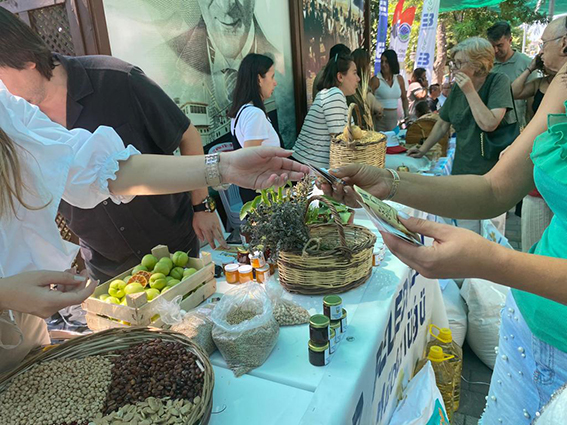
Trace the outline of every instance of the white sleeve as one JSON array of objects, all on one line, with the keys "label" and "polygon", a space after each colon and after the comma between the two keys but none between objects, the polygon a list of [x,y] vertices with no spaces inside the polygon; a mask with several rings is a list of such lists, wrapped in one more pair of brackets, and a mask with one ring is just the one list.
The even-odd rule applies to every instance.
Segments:
[{"label": "white sleeve", "polygon": [[[68,130],[51,120],[37,107],[30,104],[23,99],[11,95],[0,82],[0,107],[0,115],[5,110],[9,116],[0,118],[0,129],[6,122],[9,132],[20,145],[38,159],[41,167],[56,167],[67,172],[67,178],[62,199],[79,208],[92,208],[109,197],[116,203],[127,202],[133,198],[112,195],[108,188],[108,179],[115,179],[119,167],[118,162],[140,152],[131,145],[125,148],[123,141],[112,128],[101,126],[94,133],[81,129]],[[50,158],[50,163],[42,163],[40,158]],[[58,162],[53,164],[53,158]]]},{"label": "white sleeve", "polygon": [[271,125],[268,121],[264,112],[260,109],[256,107],[248,107],[241,112],[236,130],[238,139],[242,147],[246,141],[257,140],[265,140],[270,137],[269,128]]}]

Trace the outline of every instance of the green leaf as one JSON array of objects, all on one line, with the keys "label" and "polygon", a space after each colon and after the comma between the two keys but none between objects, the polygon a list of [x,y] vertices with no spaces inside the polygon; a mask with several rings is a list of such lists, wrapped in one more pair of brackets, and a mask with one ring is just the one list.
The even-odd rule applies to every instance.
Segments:
[{"label": "green leaf", "polygon": [[250,211],[251,211],[255,208],[253,204],[255,202],[253,201],[249,201],[242,206],[239,217],[242,222],[246,217]]},{"label": "green leaf", "polygon": [[349,212],[341,212],[343,213],[339,213],[339,215],[343,224],[347,224],[352,214]]}]

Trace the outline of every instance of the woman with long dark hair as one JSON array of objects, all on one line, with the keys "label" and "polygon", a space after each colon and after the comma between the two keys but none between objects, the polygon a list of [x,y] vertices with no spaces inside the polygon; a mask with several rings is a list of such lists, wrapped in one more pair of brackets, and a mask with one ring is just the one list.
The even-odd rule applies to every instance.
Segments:
[{"label": "woman with long dark hair", "polygon": [[408,100],[406,94],[405,83],[403,77],[399,75],[400,69],[396,52],[392,50],[385,50],[381,57],[381,65],[380,72],[377,77],[373,81],[377,86],[374,90],[375,97],[382,105],[384,109],[382,118],[377,123],[376,130],[381,131],[391,131],[398,125],[398,103],[401,98],[404,114],[404,118],[408,118]]},{"label": "woman with long dark hair", "polygon": [[[365,49],[359,48],[352,52],[352,57],[357,69],[357,73],[361,81],[361,83],[353,96],[347,96],[347,104],[356,103],[360,110],[360,112],[364,117],[365,111],[369,111],[369,117],[373,123],[366,122],[364,118],[359,122],[357,115],[353,116],[355,123],[364,129],[374,129],[383,114],[383,107],[375,97],[370,87],[371,74],[370,67],[371,60],[370,55]],[[361,90],[366,86],[366,94]]]},{"label": "woman with long dark hair", "polygon": [[428,91],[428,86],[427,73],[424,68],[417,68],[413,71],[409,87],[408,88],[407,95],[409,103],[409,111],[410,117],[417,118],[416,111],[416,104],[420,101],[427,99]]},{"label": "woman with long dark hair", "polygon": [[347,122],[348,109],[346,96],[354,95],[360,80],[358,76],[356,66],[351,56],[336,54],[326,66],[318,87],[319,91],[306,117],[294,148],[294,158],[302,162],[325,168],[329,168],[330,143],[333,136],[342,132]]},{"label": "woman with long dark hair", "polygon": [[[231,131],[234,150],[256,146],[273,146],[278,147],[282,144],[280,137],[267,115],[264,103],[272,95],[277,84],[275,77],[275,70],[274,61],[268,56],[250,53],[242,61],[238,71],[236,84],[233,96],[233,103],[228,113],[231,120]],[[244,203],[256,198],[256,192],[249,189],[240,188],[240,194]]]}]

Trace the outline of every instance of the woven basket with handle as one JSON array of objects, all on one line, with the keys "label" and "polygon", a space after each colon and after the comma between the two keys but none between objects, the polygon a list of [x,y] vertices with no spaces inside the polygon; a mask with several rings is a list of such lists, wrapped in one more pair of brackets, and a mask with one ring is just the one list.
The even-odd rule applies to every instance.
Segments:
[{"label": "woven basket with handle", "polygon": [[[346,137],[343,133],[332,139],[330,147],[330,168],[338,168],[345,165],[356,163],[371,165],[380,168],[384,168],[386,151],[386,144],[387,138],[384,134],[373,131],[362,130],[362,139],[352,140],[352,131],[350,131],[351,136]],[[359,107],[354,103],[349,106],[347,123],[347,127],[351,130],[352,115],[355,110],[361,122]]]},{"label": "woven basket with handle", "polygon": [[198,360],[204,369],[204,383],[200,401],[197,409],[193,409],[190,417],[186,423],[192,425],[204,425],[209,423],[212,407],[212,396],[214,384],[214,373],[208,357],[204,351],[187,337],[178,333],[157,328],[138,327],[134,328],[115,328],[92,334],[78,337],[29,357],[13,371],[0,377],[0,394],[8,389],[13,378],[26,372],[39,363],[55,360],[84,358],[90,356],[115,356],[116,351],[125,350],[135,345],[155,339],[160,339],[170,342],[175,342],[183,344],[187,350],[196,355]]},{"label": "woven basket with handle", "polygon": [[[406,135],[406,145],[420,145],[427,139],[433,128],[439,119],[439,114],[431,113],[423,116],[418,119],[408,127]],[[439,140],[438,144],[441,148],[441,156],[446,156],[447,152],[449,136],[449,131]],[[409,148],[412,146],[406,146]]]},{"label": "woven basket with handle", "polygon": [[323,197],[313,196],[308,203],[307,210],[312,201],[317,200],[326,204],[329,208],[334,220],[334,224],[321,224],[309,226],[310,240],[305,246],[302,252],[279,252],[278,259],[279,281],[287,291],[308,295],[332,294],[345,292],[361,285],[369,278],[372,272],[372,259],[376,236],[364,227],[356,225],[343,225],[339,215],[333,205]]}]

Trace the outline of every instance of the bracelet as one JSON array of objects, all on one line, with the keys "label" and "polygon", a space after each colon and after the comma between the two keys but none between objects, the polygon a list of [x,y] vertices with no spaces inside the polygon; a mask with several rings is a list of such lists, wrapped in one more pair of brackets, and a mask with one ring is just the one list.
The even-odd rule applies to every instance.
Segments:
[{"label": "bracelet", "polygon": [[385,200],[391,200],[396,194],[400,183],[400,179],[399,175],[396,170],[390,169],[391,168],[386,168],[386,170],[390,172],[393,178],[393,182],[389,193]]}]

